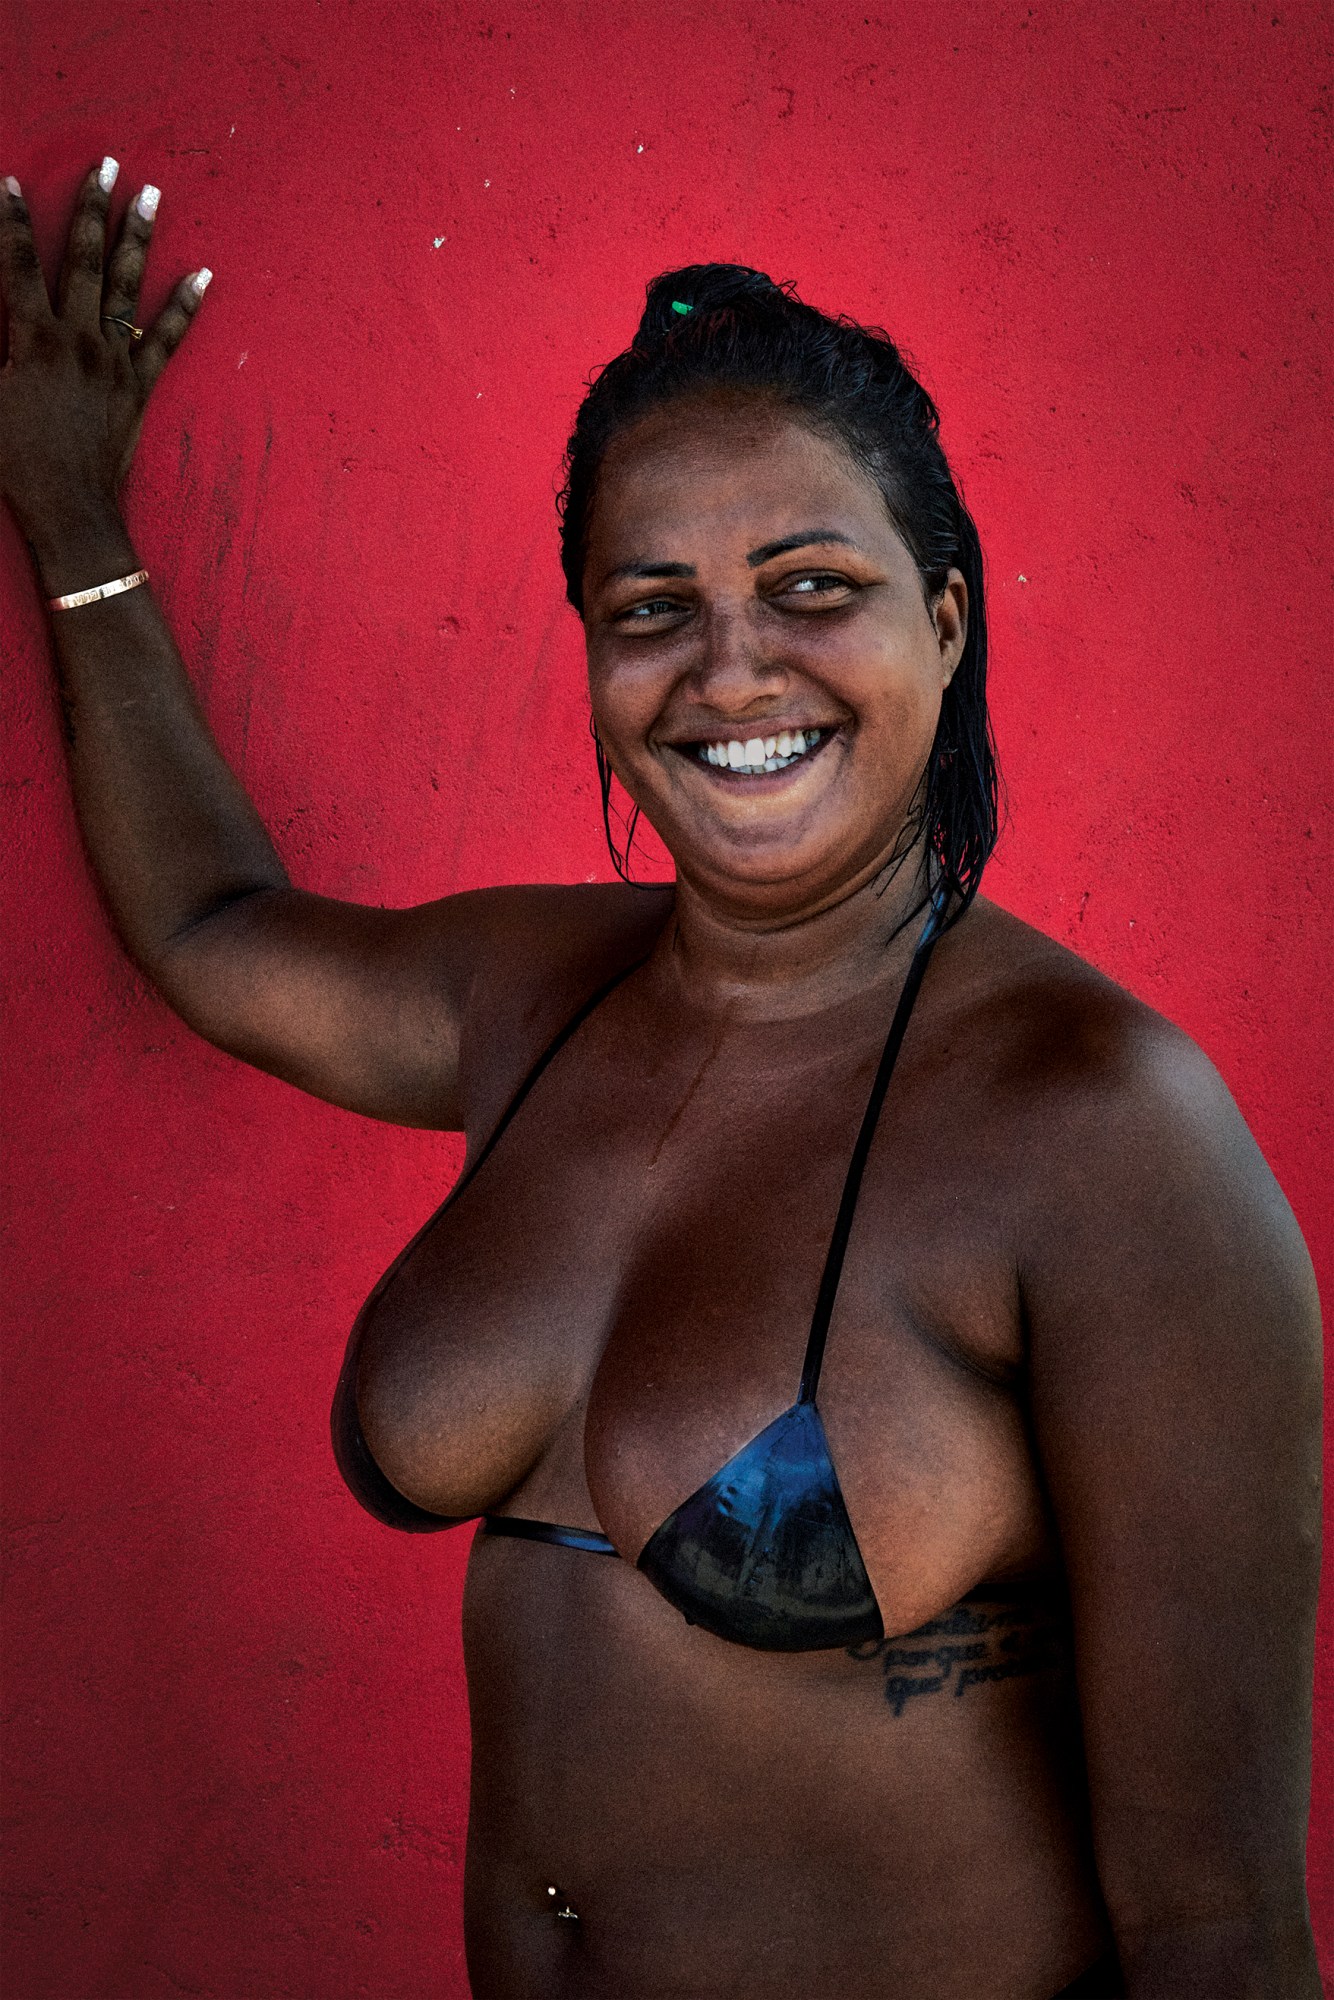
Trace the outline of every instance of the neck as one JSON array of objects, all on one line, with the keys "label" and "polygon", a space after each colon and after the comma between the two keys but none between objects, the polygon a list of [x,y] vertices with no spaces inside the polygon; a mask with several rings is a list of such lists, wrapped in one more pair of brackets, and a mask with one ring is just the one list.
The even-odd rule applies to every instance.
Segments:
[{"label": "neck", "polygon": [[926,920],[926,856],[914,849],[886,885],[883,866],[809,908],[751,914],[720,904],[688,879],[678,879],[673,920],[665,935],[666,960],[687,1001],[737,1019],[778,1020],[822,1011],[902,980]]}]

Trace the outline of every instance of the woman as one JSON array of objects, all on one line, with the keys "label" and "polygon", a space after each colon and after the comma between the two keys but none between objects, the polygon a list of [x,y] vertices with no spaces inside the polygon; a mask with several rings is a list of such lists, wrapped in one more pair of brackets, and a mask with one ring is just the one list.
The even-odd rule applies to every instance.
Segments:
[{"label": "woman", "polygon": [[1183,1036],[1062,949],[976,896],[995,831],[980,550],[938,442],[934,408],[886,339],[816,313],[753,271],[706,265],[657,280],[637,339],[589,391],[571,441],[562,535],[569,596],[584,620],[597,753],[672,850],[675,886],[500,889],[391,913],[296,891],[203,722],[114,503],[148,392],[202,299],[206,271],[184,281],[141,342],[133,325],[154,199],[132,203],[103,270],[111,162],[83,185],[56,307],[49,304],[18,185],[6,184],[3,255],[11,360],[0,387],[4,482],[52,608],[76,799],[92,861],[128,950],[184,1019],[218,1045],[333,1102],[387,1119],[466,1132],[470,1163],[455,1193],[382,1279],[355,1328],[334,1411],[339,1462],[364,1505],[408,1529],[485,1515],[468,1570],[465,1635],[475,1746],[467,1888],[468,1958],[478,1996],[813,1996],[1317,1995],[1303,1884],[1317,1517],[1318,1321],[1311,1271],[1292,1217],[1216,1074]]}]

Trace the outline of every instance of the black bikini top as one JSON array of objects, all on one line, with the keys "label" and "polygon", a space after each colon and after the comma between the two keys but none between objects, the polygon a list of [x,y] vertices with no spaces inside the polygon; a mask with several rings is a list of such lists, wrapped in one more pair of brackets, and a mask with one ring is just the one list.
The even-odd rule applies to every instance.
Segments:
[{"label": "black bikini top", "polygon": [[[883,1103],[926,967],[941,927],[942,902],[933,902],[900,995],[850,1161],[817,1295],[796,1400],[674,1511],[651,1536],[638,1558],[638,1568],[687,1619],[722,1638],[762,1649],[799,1651],[846,1646],[883,1637],[883,1623],[844,1503],[815,1396],[861,1183]],[[373,1462],[356,1420],[348,1357],[334,1407],[335,1453],[353,1492],[381,1518],[411,1529],[446,1525],[398,1494]],[[486,1515],[482,1532],[553,1543],[592,1553],[619,1555],[611,1540],[595,1532],[507,1515]],[[632,967],[594,994],[541,1057],[451,1200],[480,1167],[539,1075],[577,1028]]]}]

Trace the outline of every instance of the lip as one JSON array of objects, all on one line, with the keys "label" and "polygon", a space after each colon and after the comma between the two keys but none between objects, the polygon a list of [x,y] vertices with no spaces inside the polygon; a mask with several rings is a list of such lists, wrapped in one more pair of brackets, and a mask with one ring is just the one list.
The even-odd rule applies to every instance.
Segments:
[{"label": "lip", "polygon": [[[746,775],[707,763],[697,753],[704,743],[726,740],[723,732],[664,745],[703,779],[726,790],[749,795],[784,788],[798,780],[804,771],[818,762],[830,745],[843,735],[841,725],[828,723],[786,723],[767,722],[762,726],[764,735],[778,734],[783,730],[820,729],[820,742],[781,771]],[[761,724],[747,724],[747,734],[760,734]]]}]

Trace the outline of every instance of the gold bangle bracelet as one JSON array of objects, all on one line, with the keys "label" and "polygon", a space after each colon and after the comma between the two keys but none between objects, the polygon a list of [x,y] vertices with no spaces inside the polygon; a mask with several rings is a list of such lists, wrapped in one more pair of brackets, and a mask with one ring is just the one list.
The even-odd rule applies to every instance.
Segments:
[{"label": "gold bangle bracelet", "polygon": [[54,611],[70,610],[99,600],[117,595],[141,585],[149,579],[147,570],[141,569],[133,573],[85,590],[48,599],[48,607]]}]

